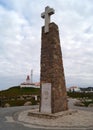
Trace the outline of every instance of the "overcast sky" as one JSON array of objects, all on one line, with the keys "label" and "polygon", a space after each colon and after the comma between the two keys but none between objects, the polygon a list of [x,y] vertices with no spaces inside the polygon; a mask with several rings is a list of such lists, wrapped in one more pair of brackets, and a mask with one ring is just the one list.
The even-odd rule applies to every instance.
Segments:
[{"label": "overcast sky", "polygon": [[55,9],[55,14],[51,16],[51,21],[56,23],[59,27],[60,35],[60,39],[63,58],[64,67],[66,82],[67,87],[74,85],[82,87],[93,86],[93,0],[0,0],[0,90],[8,88],[12,86],[19,85],[20,83],[25,81],[26,75],[30,74],[31,69],[33,69],[33,80],[35,81],[39,81],[40,69],[40,60],[41,38],[41,28],[44,24],[44,20],[41,18],[41,14],[44,10],[47,5]]}]

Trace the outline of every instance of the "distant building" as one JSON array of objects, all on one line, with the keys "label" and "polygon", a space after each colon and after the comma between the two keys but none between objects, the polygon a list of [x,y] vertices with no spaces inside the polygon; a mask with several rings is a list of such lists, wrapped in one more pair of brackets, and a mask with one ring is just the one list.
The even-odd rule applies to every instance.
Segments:
[{"label": "distant building", "polygon": [[20,84],[20,87],[23,88],[27,87],[40,88],[40,82],[32,83],[31,82],[29,74],[28,76],[27,74],[26,81]]},{"label": "distant building", "polygon": [[69,87],[67,91],[74,92],[80,92],[81,91],[79,87],[75,86],[71,86],[73,87]]},{"label": "distant building", "polygon": [[91,93],[89,92],[93,93],[93,87],[84,87],[86,88],[82,87],[82,89],[80,86],[80,88],[76,86],[72,86],[68,88],[67,87],[67,92],[82,92],[89,93],[87,92]]},{"label": "distant building", "polygon": [[93,94],[93,87],[88,87],[84,88],[80,88],[82,92],[89,93],[87,92],[92,92]]}]

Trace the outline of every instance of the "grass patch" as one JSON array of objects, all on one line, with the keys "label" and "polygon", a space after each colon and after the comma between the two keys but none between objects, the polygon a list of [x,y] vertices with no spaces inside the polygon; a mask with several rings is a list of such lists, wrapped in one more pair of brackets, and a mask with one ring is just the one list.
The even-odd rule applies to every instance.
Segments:
[{"label": "grass patch", "polygon": [[20,86],[14,86],[16,87],[12,87],[6,90],[0,91],[0,96],[5,97],[10,97],[8,98],[15,97],[21,95],[32,95],[30,94],[36,95],[40,95],[40,88],[20,88]]}]

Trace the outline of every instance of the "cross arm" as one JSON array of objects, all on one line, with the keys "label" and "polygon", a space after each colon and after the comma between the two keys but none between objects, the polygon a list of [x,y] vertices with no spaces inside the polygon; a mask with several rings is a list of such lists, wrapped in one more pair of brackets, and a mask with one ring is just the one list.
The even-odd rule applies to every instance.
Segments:
[{"label": "cross arm", "polygon": [[43,12],[42,14],[41,12],[41,17],[44,18],[45,18],[45,12]]},{"label": "cross arm", "polygon": [[50,15],[54,14],[55,12],[56,11],[52,8],[51,7],[48,13]]}]

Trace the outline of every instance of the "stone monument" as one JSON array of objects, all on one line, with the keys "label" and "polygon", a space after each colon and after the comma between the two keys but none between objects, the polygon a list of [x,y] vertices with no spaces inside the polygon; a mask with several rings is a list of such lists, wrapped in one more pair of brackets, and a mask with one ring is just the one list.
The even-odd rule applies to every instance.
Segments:
[{"label": "stone monument", "polygon": [[54,23],[50,23],[50,17],[53,13],[54,15],[54,9],[48,6],[45,8],[45,12],[41,14],[41,17],[45,19],[45,26],[42,27],[41,49],[41,70],[40,79],[41,87],[40,85],[41,97],[40,106],[39,111],[42,113],[54,113],[64,111],[68,109],[67,98],[66,89],[65,80],[63,64],[62,57],[61,49],[60,44],[59,33],[58,26]]}]

